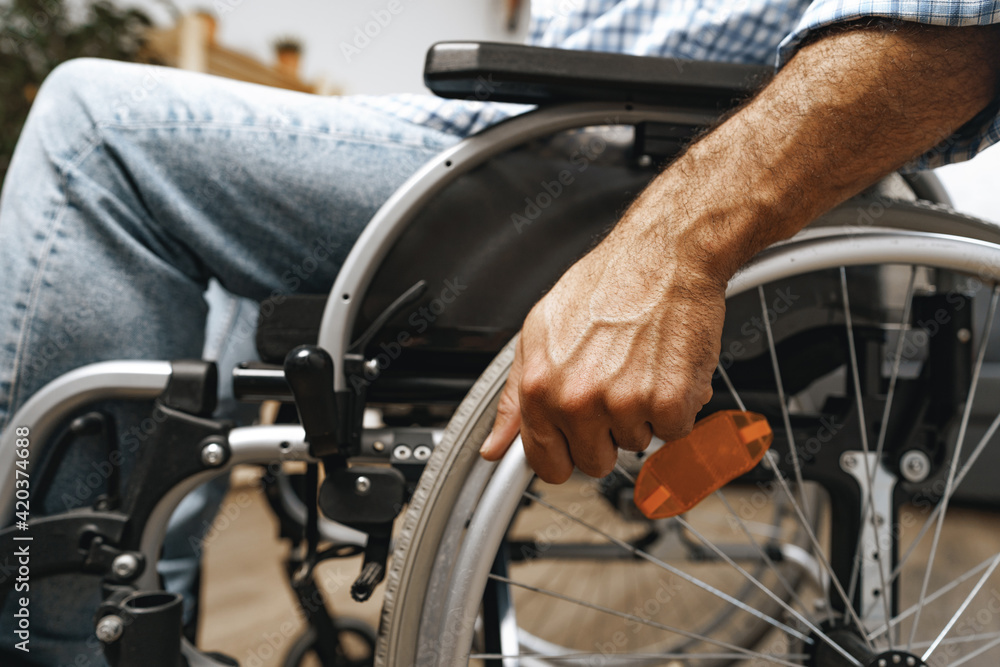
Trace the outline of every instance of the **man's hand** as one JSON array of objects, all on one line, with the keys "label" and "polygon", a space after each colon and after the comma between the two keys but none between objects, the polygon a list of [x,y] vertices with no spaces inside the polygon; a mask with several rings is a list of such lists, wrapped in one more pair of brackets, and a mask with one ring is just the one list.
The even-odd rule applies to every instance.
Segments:
[{"label": "man's hand", "polygon": [[609,236],[594,250],[573,266],[527,316],[493,430],[481,450],[485,459],[500,459],[520,430],[528,461],[543,480],[558,483],[569,478],[574,465],[591,476],[606,475],[614,465],[618,449],[643,450],[654,434],[667,441],[687,434],[698,411],[711,397],[711,379],[718,357],[727,281],[738,268],[763,248],[798,231],[814,218],[945,139],[987,105],[996,94],[1000,49],[999,29],[908,26],[900,29],[868,28],[834,31],[803,49],[753,101],[677,159],[635,202]]},{"label": "man's hand", "polygon": [[601,246],[574,265],[529,315],[525,321],[491,441],[482,452],[488,458],[498,458],[521,429],[529,463],[544,481],[560,483],[569,478],[574,465],[592,477],[607,475],[615,464],[618,447],[633,451],[645,450],[653,434],[668,441],[684,435],[690,428],[698,411],[711,397],[711,378],[717,362],[725,307],[725,282],[712,275],[710,267],[698,267],[697,252],[686,252],[683,241],[659,233],[639,244],[642,233],[623,233],[629,224],[623,222]]}]

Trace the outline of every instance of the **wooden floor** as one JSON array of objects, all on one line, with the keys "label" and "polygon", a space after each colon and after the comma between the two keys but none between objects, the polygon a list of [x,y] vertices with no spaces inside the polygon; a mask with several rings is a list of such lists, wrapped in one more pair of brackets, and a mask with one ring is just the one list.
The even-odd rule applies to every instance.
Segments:
[{"label": "wooden floor", "polygon": [[[207,546],[205,566],[204,609],[200,643],[203,649],[220,651],[238,659],[242,667],[268,667],[280,665],[283,656],[304,626],[285,580],[281,563],[288,547],[276,540],[276,523],[260,491],[256,477],[238,469],[232,489],[223,506],[223,517]],[[688,622],[706,612],[716,600],[704,600],[704,594],[686,592],[654,568],[637,566],[636,561],[557,563],[541,561],[512,569],[511,576],[539,586],[578,591],[573,596],[599,595],[595,601],[646,616],[659,601],[676,616]],[[610,646],[609,641],[617,641],[614,628],[627,629],[631,641],[640,628],[634,623],[609,623],[607,617],[581,613],[584,609],[551,606],[551,600],[535,600],[521,590],[515,594],[520,622],[545,639],[563,646],[594,651],[594,646]],[[951,509],[936,561],[939,565],[930,582],[929,593],[1000,552],[1000,520],[978,511]],[[350,600],[348,590],[360,567],[359,558],[323,563],[318,577],[331,606],[338,614],[360,618],[375,627],[381,603],[381,589],[364,605]],[[989,578],[950,637],[1000,633],[1000,568]],[[928,607],[919,625],[932,635],[948,621],[947,610],[957,608],[986,567],[957,589]],[[916,602],[922,572],[904,570],[905,591],[901,600],[903,608]],[[996,667],[1000,662],[1000,647],[962,664],[974,667]],[[915,520],[905,529],[901,539],[904,549],[920,526]],[[923,563],[931,540],[928,535],[912,560]],[[572,484],[548,492],[549,499],[572,493]],[[552,524],[551,520],[534,519],[540,523],[527,529],[528,535]],[[582,537],[565,527],[558,532],[571,541]],[[608,510],[607,525],[623,522]],[[714,573],[720,584],[735,572]],[[784,652],[770,638],[764,643],[777,653]],[[650,578],[638,580],[644,570]]]},{"label": "wooden floor", "polygon": [[[287,541],[277,540],[277,522],[260,490],[257,475],[244,468],[234,474],[232,487],[220,513],[227,521],[216,520],[217,531],[210,533],[205,558],[202,625],[199,629],[199,644],[203,650],[219,651],[240,660],[241,667],[269,667],[281,665],[284,654],[303,630],[304,624],[284,574],[282,563],[287,553]],[[327,561],[318,567],[318,579],[327,599],[327,606],[338,614],[362,619],[375,627],[381,605],[381,589],[366,603],[357,603],[350,598],[349,588],[360,569],[360,557]]]}]

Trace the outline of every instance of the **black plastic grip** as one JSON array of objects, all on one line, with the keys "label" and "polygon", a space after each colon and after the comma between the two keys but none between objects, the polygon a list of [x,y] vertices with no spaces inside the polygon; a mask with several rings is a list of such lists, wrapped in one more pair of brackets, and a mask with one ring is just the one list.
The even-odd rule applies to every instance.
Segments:
[{"label": "black plastic grip", "polygon": [[295,399],[297,410],[313,455],[320,457],[340,454],[337,439],[338,421],[338,410],[333,386],[334,376],[334,362],[325,350],[316,346],[304,345],[294,349],[286,356],[284,364],[285,379]]}]

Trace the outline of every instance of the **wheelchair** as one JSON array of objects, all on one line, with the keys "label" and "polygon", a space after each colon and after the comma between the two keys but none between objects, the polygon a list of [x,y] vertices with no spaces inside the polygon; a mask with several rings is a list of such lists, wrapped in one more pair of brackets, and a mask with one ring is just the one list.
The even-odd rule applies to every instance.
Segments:
[{"label": "wheelchair", "polygon": [[[440,43],[428,52],[424,78],[432,91],[446,97],[535,104],[536,108],[466,139],[427,164],[386,202],[359,238],[328,295],[302,295],[263,305],[257,342],[262,361],[242,365],[223,381],[212,363],[197,361],[109,361],[80,368],[51,382],[20,409],[0,443],[2,562],[15,562],[19,535],[33,538],[33,578],[80,572],[93,576],[102,594],[94,612],[95,635],[112,667],[195,667],[239,664],[228,657],[203,653],[181,631],[179,597],[160,590],[156,567],[169,517],[188,492],[244,463],[274,470],[268,492],[285,535],[299,545],[288,575],[300,600],[320,594],[311,573],[325,559],[364,554],[351,594],[361,601],[384,586],[384,606],[369,657],[351,663],[338,639],[351,625],[317,611],[286,665],[314,653],[322,665],[793,665],[866,667],[997,664],[1000,642],[998,494],[996,481],[1000,352],[994,325],[1000,293],[1000,228],[954,212],[934,176],[895,174],[827,214],[801,233],[764,251],[732,279],[714,397],[702,415],[725,409],[752,410],[772,423],[775,438],[763,462],[681,516],[649,521],[632,501],[636,476],[647,454],[622,452],[614,472],[599,481],[578,474],[561,487],[535,480],[518,442],[499,464],[478,457],[513,357],[512,340],[533,303],[608,230],[627,204],[685,145],[768,79],[768,68],[482,43]],[[26,532],[13,522],[28,500],[16,483],[23,471],[38,485],[53,452],[84,432],[104,434],[110,462],[123,458],[114,427],[94,406],[109,401],[154,401],[154,430],[123,485],[116,473],[93,505],[29,520]],[[231,382],[240,401],[282,403],[280,424],[237,426],[211,418],[219,381]],[[290,461],[305,462],[307,473],[291,479],[279,470]],[[383,426],[364,426],[369,411],[380,411]],[[11,577],[0,584],[12,596]]]}]

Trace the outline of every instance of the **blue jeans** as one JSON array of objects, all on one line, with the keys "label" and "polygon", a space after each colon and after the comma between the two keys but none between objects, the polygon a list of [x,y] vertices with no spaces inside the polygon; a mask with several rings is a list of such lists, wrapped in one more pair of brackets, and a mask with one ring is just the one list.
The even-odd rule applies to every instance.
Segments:
[{"label": "blue jeans", "polygon": [[[168,359],[201,357],[205,343],[206,287],[212,277],[233,295],[259,301],[277,293],[326,293],[360,231],[378,208],[417,168],[460,139],[365,107],[350,98],[323,98],[167,69],[95,60],[76,60],[58,67],[42,85],[16,150],[0,200],[0,430],[6,428],[19,406],[46,382],[81,365],[108,359]],[[72,604],[73,586],[62,585],[33,598],[31,660],[41,664],[75,664],[86,639],[93,634],[88,609]],[[252,338],[252,324],[234,317],[229,344]],[[10,648],[9,615],[4,612],[2,650]],[[69,485],[74,477],[60,474],[56,482]]]}]

